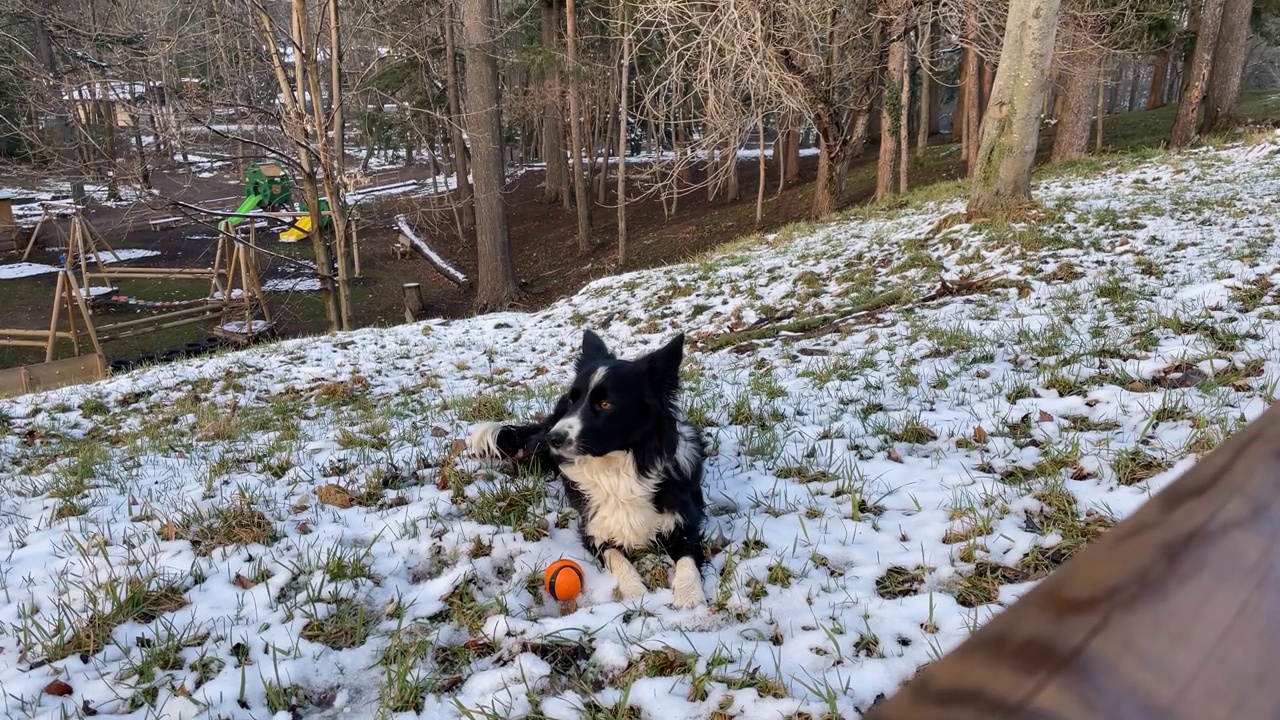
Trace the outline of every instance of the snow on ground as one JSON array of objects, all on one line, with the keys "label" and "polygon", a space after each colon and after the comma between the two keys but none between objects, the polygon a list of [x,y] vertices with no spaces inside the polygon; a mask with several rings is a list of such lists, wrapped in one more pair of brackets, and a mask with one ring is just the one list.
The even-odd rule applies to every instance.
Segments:
[{"label": "snow on ground", "polygon": [[[545,311],[363,330],[141,370],[100,383],[0,402],[0,590],[0,678],[9,715],[46,716],[89,708],[101,719],[164,712],[175,718],[368,717],[622,717],[621,702],[648,719],[854,716],[951,648],[1076,550],[1128,514],[1269,405],[1280,377],[1279,135],[1264,140],[1115,168],[1096,178],[1050,180],[1037,186],[1046,214],[1020,225],[938,225],[960,202],[864,213],[831,225],[787,230],[696,262],[604,279]],[[458,444],[477,420],[530,418],[566,382],[582,328],[590,327],[626,357],[657,347],[679,330],[689,333],[684,400],[713,447],[706,471],[713,551],[705,582],[711,609],[674,612],[661,557],[639,561],[652,592],[638,603],[615,602],[611,578],[585,558],[559,486],[472,459]],[[540,590],[539,569],[560,556],[583,561],[587,587],[576,608],[556,608]],[[67,695],[41,694],[56,679]],[[952,291],[933,300],[941,277]]]},{"label": "snow on ground", "polygon": [[[15,279],[37,275],[55,273],[62,268],[62,264],[56,265],[26,262],[15,262],[17,263],[0,264],[0,280]],[[159,251],[147,249],[129,248],[113,248],[112,252],[101,252],[100,257],[102,262],[107,264],[160,255]],[[59,248],[58,251],[65,252],[65,248]]]}]

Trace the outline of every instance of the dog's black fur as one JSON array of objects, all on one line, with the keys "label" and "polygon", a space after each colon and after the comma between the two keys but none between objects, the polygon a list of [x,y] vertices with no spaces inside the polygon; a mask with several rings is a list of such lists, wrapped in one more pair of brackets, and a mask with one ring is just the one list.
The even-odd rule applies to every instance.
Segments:
[{"label": "dog's black fur", "polygon": [[[632,361],[617,359],[598,335],[587,329],[576,365],[576,376],[568,390],[558,398],[551,413],[537,423],[522,425],[504,424],[493,433],[493,450],[513,462],[558,475],[580,520],[579,527],[584,545],[599,561],[605,550],[613,548],[628,556],[637,548],[622,547],[606,537],[594,537],[588,530],[590,508],[586,494],[563,471],[563,464],[575,461],[563,452],[590,457],[602,457],[616,452],[631,453],[635,459],[636,481],[643,482],[648,478],[653,490],[650,500],[656,510],[676,517],[673,531],[653,533],[649,545],[663,549],[674,561],[690,557],[700,569],[705,562],[702,540],[706,515],[702,485],[706,446],[702,436],[685,417],[676,402],[685,335],[680,334],[662,348]],[[581,418],[575,443],[562,431],[553,430],[563,419]],[[566,441],[577,447],[561,447]]]}]

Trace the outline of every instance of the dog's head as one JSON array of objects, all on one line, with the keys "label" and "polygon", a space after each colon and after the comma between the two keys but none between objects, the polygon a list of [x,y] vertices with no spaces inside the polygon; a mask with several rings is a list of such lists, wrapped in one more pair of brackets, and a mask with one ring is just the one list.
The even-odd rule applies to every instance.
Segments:
[{"label": "dog's head", "polygon": [[680,334],[659,349],[634,360],[618,360],[598,335],[588,329],[584,334],[581,352],[576,365],[576,376],[568,392],[560,401],[565,404],[564,415],[547,434],[546,439],[552,453],[566,463],[583,456],[603,456],[616,451],[632,449],[648,435],[658,432],[664,416],[669,417],[679,385],[679,370],[683,357],[684,334]]}]

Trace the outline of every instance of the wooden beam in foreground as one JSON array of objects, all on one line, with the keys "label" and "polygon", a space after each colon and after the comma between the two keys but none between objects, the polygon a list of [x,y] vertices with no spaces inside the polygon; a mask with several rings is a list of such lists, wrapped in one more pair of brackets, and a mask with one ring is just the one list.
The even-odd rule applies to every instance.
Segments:
[{"label": "wooden beam in foreground", "polygon": [[1239,720],[1280,717],[1280,682],[1274,677],[1280,658],[1280,410],[1277,405],[1212,452],[1105,535],[1087,547],[947,655],[929,667],[866,716],[867,720],[987,720],[1026,719]]}]

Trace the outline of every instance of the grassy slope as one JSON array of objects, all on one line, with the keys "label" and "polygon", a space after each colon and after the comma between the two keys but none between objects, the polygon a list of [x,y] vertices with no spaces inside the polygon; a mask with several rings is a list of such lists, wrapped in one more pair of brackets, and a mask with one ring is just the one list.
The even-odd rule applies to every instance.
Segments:
[{"label": "grassy slope", "polygon": [[[1094,161],[1041,174],[1045,217],[1021,224],[929,228],[961,206],[944,188],[921,191],[925,204],[857,211],[841,223],[785,230],[690,264],[603,280],[536,317],[511,314],[293,342],[0,404],[0,516],[2,657],[4,683],[8,715],[32,717],[86,704],[103,715],[208,709],[211,717],[255,717],[296,708],[302,715],[421,713],[429,716],[796,718],[854,714],[936,657],[1271,403],[1280,377],[1277,249],[1280,138],[1267,134],[1218,150]],[[686,368],[686,402],[713,442],[708,481],[714,516],[711,614],[672,612],[660,557],[640,563],[655,593],[637,608],[611,601],[609,578],[590,566],[582,607],[563,617],[538,591],[538,569],[559,555],[581,556],[559,491],[540,478],[510,477],[456,452],[470,422],[533,414],[566,376],[576,330],[593,326],[627,356],[654,346],[682,326],[697,346]],[[72,686],[66,700],[40,694],[54,678]]]}]

